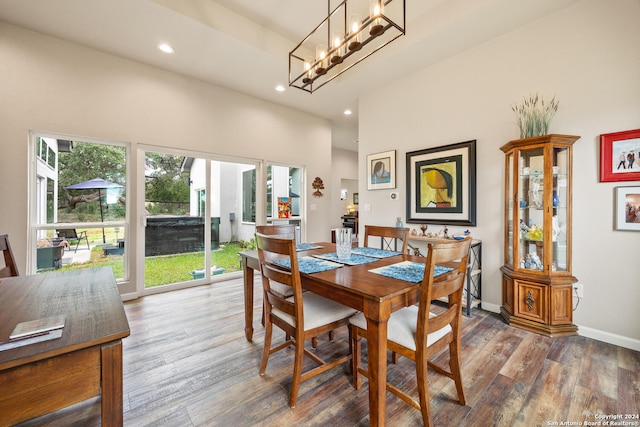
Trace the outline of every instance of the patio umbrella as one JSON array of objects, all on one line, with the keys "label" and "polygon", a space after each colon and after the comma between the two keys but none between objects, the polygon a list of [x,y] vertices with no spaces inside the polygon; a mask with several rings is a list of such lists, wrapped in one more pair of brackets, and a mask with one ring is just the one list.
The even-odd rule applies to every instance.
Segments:
[{"label": "patio umbrella", "polygon": [[[104,222],[103,210],[102,201],[102,196],[101,189],[119,188],[123,188],[123,186],[119,184],[115,183],[99,178],[95,178],[90,180],[82,182],[65,187],[65,189],[74,190],[98,190],[99,196],[99,201],[101,218],[101,222]],[[104,228],[102,229],[103,239],[103,243],[106,243]]]}]

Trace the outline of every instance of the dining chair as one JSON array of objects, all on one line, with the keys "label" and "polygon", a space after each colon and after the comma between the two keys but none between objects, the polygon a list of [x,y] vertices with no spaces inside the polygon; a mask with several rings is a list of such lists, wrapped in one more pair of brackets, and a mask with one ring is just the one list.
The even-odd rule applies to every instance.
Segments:
[{"label": "dining chair", "polygon": [[[264,225],[256,226],[256,233],[274,237],[289,238],[295,238],[295,234],[296,226],[289,224],[280,224],[276,225]],[[271,287],[272,291],[276,292],[281,296],[285,298],[294,295],[291,287],[276,282],[272,282]],[[263,313],[263,320],[262,324],[264,325],[264,310]]]},{"label": "dining chair", "polygon": [[0,277],[6,277],[19,276],[18,268],[13,255],[9,241],[8,234],[3,234],[5,235],[0,235],[0,250],[3,254],[5,267],[0,268]]},{"label": "dining chair", "polygon": [[[296,235],[296,225],[286,224],[278,224],[274,225],[266,225],[256,226],[256,232],[266,235],[289,238],[294,238]],[[284,297],[288,297],[293,295],[292,288],[277,282],[272,282],[271,284],[272,290]],[[316,337],[312,337],[312,347],[317,349],[318,342]],[[334,336],[333,331],[330,331],[328,335],[329,341],[334,341]],[[264,301],[263,306],[262,325],[265,326],[265,320]],[[289,339],[288,335],[286,339]]]},{"label": "dining chair", "polygon": [[82,231],[79,233],[74,229],[61,229],[57,231],[58,237],[63,238],[71,243],[75,243],[74,253],[76,253],[80,243],[85,240],[87,245],[87,249],[90,249],[90,245],[89,245],[87,233],[86,231]]},{"label": "dining chair", "polygon": [[[349,320],[357,311],[310,292],[302,292],[301,280],[296,249],[295,238],[282,238],[256,233],[256,240],[264,293],[266,322],[263,353],[259,373],[262,377],[265,373],[268,360],[270,355],[291,345],[295,347],[293,374],[289,403],[292,408],[296,406],[300,383],[349,360],[350,354],[336,357],[329,361],[325,361],[305,348],[305,341],[319,335],[348,325]],[[272,333],[274,325],[283,330],[286,335],[285,341],[271,348]],[[291,288],[293,295],[284,299],[280,293],[273,291],[271,285],[274,281]],[[304,354],[319,365],[303,372],[303,362]],[[290,268],[284,268],[273,262],[277,259],[284,259],[290,261]]]},{"label": "dining chair", "polygon": [[365,225],[364,247],[370,247],[370,237],[380,237],[380,249],[394,251],[398,251],[398,240],[402,240],[402,246],[401,253],[407,253],[408,243],[409,228],[392,227],[368,225]]},{"label": "dining chair", "polygon": [[[388,349],[415,362],[419,400],[387,382],[386,388],[405,402],[421,411],[424,425],[431,426],[432,422],[429,400],[427,366],[454,381],[459,401],[462,405],[466,404],[462,382],[460,354],[461,336],[462,298],[468,261],[471,237],[464,240],[433,244],[429,243],[425,266],[425,273],[422,281],[419,304],[406,307],[392,313],[387,325],[388,329],[387,340]],[[367,371],[360,366],[361,350],[360,337],[366,337],[366,319],[361,313],[350,320],[350,334],[352,341],[352,370],[355,389],[360,389],[360,374],[367,376]],[[448,345],[449,370],[428,360]],[[446,297],[448,301],[447,309],[437,314],[430,312],[432,301]],[[435,266],[454,265],[453,270],[434,277]]]}]

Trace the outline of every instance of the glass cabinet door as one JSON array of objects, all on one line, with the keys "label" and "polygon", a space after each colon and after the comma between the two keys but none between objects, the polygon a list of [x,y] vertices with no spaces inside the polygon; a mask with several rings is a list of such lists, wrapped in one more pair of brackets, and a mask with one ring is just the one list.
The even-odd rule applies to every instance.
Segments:
[{"label": "glass cabinet door", "polygon": [[514,157],[513,153],[509,153],[506,158],[506,187],[507,185],[506,192],[507,196],[505,213],[506,212],[505,222],[506,226],[506,233],[505,237],[506,241],[505,264],[513,267],[514,265],[514,219],[514,202],[513,198],[514,192],[514,182],[513,178],[514,164]]},{"label": "glass cabinet door", "polygon": [[552,271],[569,271],[569,265],[567,257],[569,252],[568,219],[568,208],[570,197],[569,190],[569,149],[565,147],[553,147],[552,158],[552,193],[551,206],[552,212],[550,237],[552,241],[552,262],[551,267]]},{"label": "glass cabinet door", "polygon": [[518,242],[518,263],[517,267],[531,271],[543,271],[544,253],[544,204],[545,198],[544,147],[540,146],[529,149],[518,150],[518,171],[519,175],[518,184],[519,191]]}]

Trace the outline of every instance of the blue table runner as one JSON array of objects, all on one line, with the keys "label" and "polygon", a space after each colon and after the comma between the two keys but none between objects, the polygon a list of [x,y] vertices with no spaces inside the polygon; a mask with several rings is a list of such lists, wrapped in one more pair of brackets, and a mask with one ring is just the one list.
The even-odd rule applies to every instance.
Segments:
[{"label": "blue table runner", "polygon": [[319,254],[313,255],[315,257],[348,265],[358,265],[376,261],[379,259],[360,255],[352,253],[348,259],[339,259],[336,252],[330,252],[332,253]]},{"label": "blue table runner", "polygon": [[300,243],[296,244],[296,251],[303,251],[317,249],[323,248],[320,246],[308,243]]},{"label": "blue table runner", "polygon": [[[383,276],[415,283],[419,283],[423,280],[425,268],[425,263],[420,263],[408,261],[404,261],[395,264],[370,270],[369,271],[373,273],[383,275]],[[434,276],[438,276],[453,270],[453,268],[435,265]]]},{"label": "blue table runner", "polygon": [[[320,259],[310,256],[307,256],[298,258],[298,267],[300,272],[306,274],[311,274],[334,269],[342,267],[342,264],[336,263],[329,261]],[[291,268],[291,264],[289,259],[278,259],[273,261],[274,264],[290,269]]]},{"label": "blue table runner", "polygon": [[377,258],[387,258],[402,254],[400,252],[390,251],[375,248],[361,247],[351,249],[353,253],[365,256]]}]

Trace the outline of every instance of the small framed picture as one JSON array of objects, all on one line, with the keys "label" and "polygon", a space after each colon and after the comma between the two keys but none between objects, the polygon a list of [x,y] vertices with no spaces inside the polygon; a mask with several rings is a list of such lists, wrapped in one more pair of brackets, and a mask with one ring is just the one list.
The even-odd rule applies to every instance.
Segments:
[{"label": "small framed picture", "polygon": [[615,201],[615,230],[623,230],[640,231],[640,186],[630,187],[616,187]]},{"label": "small framed picture", "polygon": [[600,182],[633,181],[640,181],[640,129],[625,131],[606,134],[602,134],[600,140]]},{"label": "small framed picture", "polygon": [[375,154],[367,155],[367,190],[388,189],[396,188],[396,151],[394,150],[384,152]]}]

